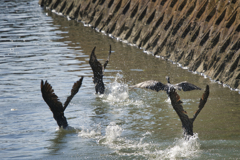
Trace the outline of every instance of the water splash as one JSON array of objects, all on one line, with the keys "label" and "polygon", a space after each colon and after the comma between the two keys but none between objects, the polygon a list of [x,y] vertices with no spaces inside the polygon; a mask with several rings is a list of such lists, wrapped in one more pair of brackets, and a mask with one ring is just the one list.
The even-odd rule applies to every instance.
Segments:
[{"label": "water splash", "polygon": [[171,100],[169,96],[165,101],[167,103],[171,104]]},{"label": "water splash", "polygon": [[116,123],[114,122],[110,122],[110,124],[106,127],[105,132],[106,132],[105,136],[102,135],[101,130],[101,125],[99,124],[98,123],[97,128],[89,129],[82,129],[78,134],[78,136],[86,138],[90,138],[97,139],[97,143],[99,144],[110,145],[110,146],[114,144],[115,142],[115,141],[119,140],[119,136],[120,137],[123,130],[120,126],[116,125]]},{"label": "water splash", "polygon": [[152,133],[148,131],[140,136],[138,140],[133,140],[126,137],[121,136],[124,129],[118,125],[114,122],[110,122],[110,123],[105,129],[105,135],[101,135],[101,126],[99,125],[97,129],[85,130],[81,130],[78,135],[85,138],[91,138],[96,139],[97,144],[106,146],[114,150],[115,154],[126,156],[136,156],[140,158],[155,159],[169,159],[173,160],[178,159],[195,158],[199,157],[201,152],[200,148],[200,144],[198,141],[198,134],[196,133],[191,137],[187,140],[184,138],[176,138],[172,145],[167,145],[163,143],[159,145],[152,142],[145,141],[146,137],[152,136]]},{"label": "water splash", "polygon": [[143,142],[146,136],[151,135],[151,133],[150,132],[146,132],[140,139],[139,141],[134,140],[130,140],[121,136],[121,135],[124,130],[118,125],[114,122],[112,122],[106,127],[105,132],[106,130],[106,135],[99,139],[98,142],[99,144],[103,144],[108,146],[110,148],[115,150],[115,154],[116,153],[120,155],[130,155],[128,156],[135,155],[140,155],[142,156],[146,154],[146,153],[150,150],[146,148],[152,147],[151,143]]},{"label": "water splash", "polygon": [[156,159],[171,159],[188,158],[195,158],[199,156],[200,150],[200,144],[198,141],[198,134],[196,133],[187,140],[184,138],[178,139],[177,138],[173,144],[173,146],[171,146],[164,150],[157,151],[156,153],[156,157],[153,158]]},{"label": "water splash", "polygon": [[116,124],[115,122],[111,122],[106,128],[105,142],[103,143],[108,144],[110,144],[117,140],[118,137],[120,137],[123,130],[120,126],[116,125]]},{"label": "water splash", "polygon": [[78,133],[78,136],[86,138],[97,138],[101,137],[101,126],[102,125],[98,124],[96,129],[85,129],[87,130],[83,129]]},{"label": "water splash", "polygon": [[117,74],[113,83],[108,84],[104,97],[106,99],[102,100],[111,103],[109,104],[118,105],[131,105],[129,104],[136,105],[142,105],[143,103],[142,101],[138,100],[136,100],[129,98],[129,94],[128,85],[122,82],[122,75],[118,73]]},{"label": "water splash", "polygon": [[120,74],[117,74],[117,75],[114,82],[109,84],[108,88],[109,90],[109,94],[107,96],[107,100],[115,102],[120,102],[124,101],[129,98],[128,89],[128,85],[127,85],[123,83],[119,83],[117,82],[120,76]]},{"label": "water splash", "polygon": [[68,126],[64,129],[61,127],[62,128],[58,127],[56,129],[57,132],[66,133],[70,133],[78,131],[79,130],[71,126]]},{"label": "water splash", "polygon": [[83,130],[77,135],[79,136],[87,138],[92,138],[96,139],[97,144],[102,144],[107,146],[111,148],[117,149],[118,144],[117,141],[121,141],[123,142],[125,141],[121,138],[120,137],[122,133],[123,129],[118,125],[114,122],[110,122],[110,123],[105,129],[105,136],[101,135],[101,127],[99,124],[98,129],[94,130]]}]

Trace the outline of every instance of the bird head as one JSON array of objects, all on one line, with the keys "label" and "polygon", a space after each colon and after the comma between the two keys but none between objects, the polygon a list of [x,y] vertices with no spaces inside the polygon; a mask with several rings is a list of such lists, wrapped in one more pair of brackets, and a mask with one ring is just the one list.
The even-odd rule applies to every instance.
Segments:
[{"label": "bird head", "polygon": [[166,75],[167,82],[170,83],[170,78],[167,76]]}]

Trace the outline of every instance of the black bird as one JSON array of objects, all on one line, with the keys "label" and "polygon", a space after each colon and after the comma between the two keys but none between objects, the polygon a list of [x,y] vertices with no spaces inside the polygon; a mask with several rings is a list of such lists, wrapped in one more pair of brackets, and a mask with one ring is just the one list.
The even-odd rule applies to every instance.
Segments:
[{"label": "black bird", "polygon": [[95,48],[97,47],[94,47],[90,56],[89,63],[93,71],[94,76],[93,77],[93,82],[95,85],[96,95],[97,93],[104,94],[105,88],[103,81],[103,73],[109,61],[111,53],[111,44],[110,47],[108,58],[104,64],[104,66],[102,66],[102,64],[98,61],[96,56],[95,53]]},{"label": "black bird", "polygon": [[200,112],[203,108],[205,104],[207,101],[209,94],[209,86],[207,85],[204,93],[203,94],[198,107],[197,111],[194,113],[193,118],[189,118],[186,111],[184,110],[182,104],[181,106],[182,100],[181,102],[180,97],[172,86],[170,89],[169,95],[170,97],[171,103],[174,109],[178,115],[182,123],[182,127],[184,131],[184,135],[187,136],[192,136],[193,134],[193,123],[196,118]]},{"label": "black bird", "polygon": [[43,80],[41,80],[41,88],[42,96],[45,102],[46,102],[53,114],[54,119],[56,120],[59,127],[62,128],[66,129],[66,128],[68,125],[66,118],[64,115],[64,112],[66,108],[74,96],[75,96],[82,84],[83,77],[82,77],[76,82],[75,82],[73,86],[71,91],[71,95],[67,97],[67,99],[64,104],[64,107],[62,104],[59,100],[57,95],[54,92],[51,85],[46,81],[45,80],[45,84]]},{"label": "black bird", "polygon": [[158,92],[158,91],[162,90],[166,91],[169,96],[170,88],[172,87],[176,89],[177,90],[189,91],[194,90],[200,90],[202,89],[186,81],[181,82],[176,84],[172,84],[170,83],[170,79],[167,75],[166,77],[168,83],[166,84],[164,84],[158,81],[152,80],[145,81],[137,84],[133,86],[129,86],[135,88],[145,88],[153,90]]}]

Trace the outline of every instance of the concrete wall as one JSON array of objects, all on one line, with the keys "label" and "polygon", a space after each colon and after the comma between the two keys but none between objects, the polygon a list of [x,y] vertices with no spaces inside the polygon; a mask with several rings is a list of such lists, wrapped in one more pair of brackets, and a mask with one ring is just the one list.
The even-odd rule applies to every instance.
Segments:
[{"label": "concrete wall", "polygon": [[91,26],[114,36],[135,44],[151,52],[155,55],[159,55],[188,67],[192,71],[196,71],[204,74],[213,79],[224,83],[234,88],[240,89],[240,34],[240,0],[150,0],[39,0],[39,4],[67,15],[71,18],[91,24]]}]

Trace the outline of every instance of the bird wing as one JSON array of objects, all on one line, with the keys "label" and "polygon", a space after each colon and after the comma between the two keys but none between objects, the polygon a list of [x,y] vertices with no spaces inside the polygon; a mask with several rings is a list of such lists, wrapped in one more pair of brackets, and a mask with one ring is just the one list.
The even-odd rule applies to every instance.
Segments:
[{"label": "bird wing", "polygon": [[209,94],[209,86],[207,85],[204,93],[203,94],[201,100],[200,98],[200,102],[198,108],[193,117],[192,120],[193,122],[195,120],[197,116],[200,112],[204,106],[207,101]]},{"label": "bird wing", "polygon": [[59,100],[57,95],[53,92],[55,91],[53,90],[51,85],[46,81],[45,80],[45,84],[43,80],[41,80],[41,88],[42,96],[44,100],[48,105],[50,109],[53,113],[53,114],[57,115],[61,115],[64,111],[62,104]]},{"label": "bird wing", "polygon": [[203,108],[206,102],[209,95],[209,86],[207,85],[204,93],[203,94],[199,104],[198,108],[193,117],[194,118],[189,118],[186,111],[183,108],[181,104],[183,102],[180,100],[180,96],[177,93],[173,87],[170,90],[169,97],[170,95],[171,103],[174,109],[177,113],[182,123],[183,128],[185,129],[185,133],[187,133],[189,135],[193,135],[193,123],[197,116]]},{"label": "bird wing", "polygon": [[137,84],[133,86],[130,87],[135,88],[145,88],[153,90],[159,92],[157,91],[164,90],[165,90],[166,86],[167,85],[162,84],[161,82],[152,80],[147,80],[149,81],[145,81]]},{"label": "bird wing", "polygon": [[111,51],[111,44],[110,47],[108,58],[104,64],[104,67],[103,69],[104,71],[110,59]]},{"label": "bird wing", "polygon": [[102,64],[98,61],[96,56],[95,53],[95,48],[97,47],[94,47],[90,56],[90,58],[89,63],[93,71],[94,75],[94,79],[97,78],[101,78],[101,77],[103,74],[103,69]]},{"label": "bird wing", "polygon": [[183,109],[182,102],[180,99],[180,97],[177,93],[176,91],[175,93],[175,89],[173,88],[174,87],[170,88],[170,91],[169,96],[171,100],[171,103],[174,109],[177,113],[181,120],[183,120],[187,121],[187,119],[189,119],[186,111]]},{"label": "bird wing", "polygon": [[197,87],[197,86],[186,81],[182,82],[179,83],[174,85],[176,89],[181,90],[182,89],[184,91],[199,90],[201,90],[201,88]]},{"label": "bird wing", "polygon": [[188,116],[186,111],[184,110],[182,104],[181,106],[182,101],[180,100],[180,96],[175,91],[174,87],[171,87],[170,90],[169,96],[171,100],[171,103],[174,109],[178,115],[182,123],[182,127],[184,128],[184,132],[188,135],[193,135],[193,121],[190,120]]},{"label": "bird wing", "polygon": [[83,79],[83,75],[77,82],[76,81],[72,87],[71,94],[72,95],[68,96],[68,97],[64,104],[63,111],[64,111],[74,96],[76,95],[80,88],[82,84]]}]

